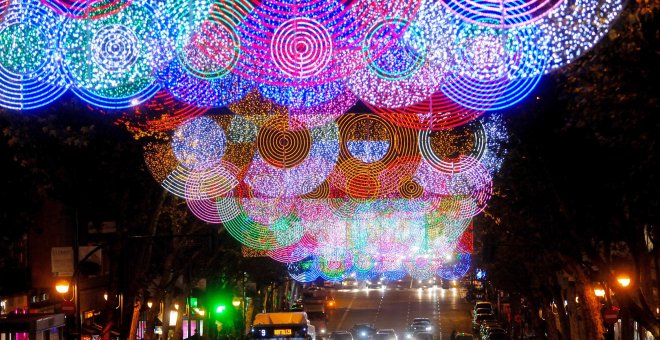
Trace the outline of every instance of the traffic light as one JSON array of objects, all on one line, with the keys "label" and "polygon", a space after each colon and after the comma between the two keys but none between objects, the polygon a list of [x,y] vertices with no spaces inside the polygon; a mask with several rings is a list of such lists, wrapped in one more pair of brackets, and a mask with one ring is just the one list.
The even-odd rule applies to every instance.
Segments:
[{"label": "traffic light", "polygon": [[232,304],[233,294],[231,290],[227,289],[218,289],[214,290],[210,290],[207,294],[207,303],[206,305],[210,313],[211,319],[220,320],[224,319],[225,320],[231,319],[232,315]]}]

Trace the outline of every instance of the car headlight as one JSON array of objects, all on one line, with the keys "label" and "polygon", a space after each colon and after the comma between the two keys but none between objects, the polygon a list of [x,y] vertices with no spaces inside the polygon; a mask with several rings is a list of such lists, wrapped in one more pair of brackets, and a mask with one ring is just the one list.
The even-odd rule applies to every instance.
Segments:
[{"label": "car headlight", "polygon": [[321,333],[325,333],[327,331],[325,329],[321,329],[320,331]]},{"label": "car headlight", "polygon": [[406,334],[406,338],[408,339],[412,338],[412,335],[410,334]]},{"label": "car headlight", "polygon": [[426,331],[431,331],[432,329],[432,327],[431,326],[427,326],[426,329]]},{"label": "car headlight", "polygon": [[365,335],[366,337],[366,332],[361,332],[360,335],[364,337]]}]

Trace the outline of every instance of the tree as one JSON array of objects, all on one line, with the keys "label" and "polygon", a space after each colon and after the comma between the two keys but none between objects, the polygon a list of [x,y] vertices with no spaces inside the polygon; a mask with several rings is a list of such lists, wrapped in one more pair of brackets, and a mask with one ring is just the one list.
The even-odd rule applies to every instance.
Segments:
[{"label": "tree", "polygon": [[[614,278],[619,264],[627,262],[638,286],[631,292],[615,291],[622,307],[631,312],[633,318],[659,338],[659,323],[646,302],[645,292],[650,292],[648,272],[652,257],[658,264],[658,172],[657,133],[660,121],[654,112],[659,112],[658,89],[654,80],[658,78],[658,1],[628,4],[607,37],[593,50],[563,70],[548,77],[538,88],[535,100],[524,103],[509,120],[511,135],[508,157],[497,179],[498,189],[484,217],[480,219],[481,232],[497,236],[497,254],[490,266],[492,280],[501,288],[522,293],[544,310],[554,301],[563,301],[567,290],[572,288],[583,303],[578,306],[569,301],[569,318],[565,317],[562,303],[555,303],[559,311],[556,318],[546,318],[549,335],[557,331],[565,337],[596,338],[602,334],[599,305],[593,298],[591,281],[604,281],[617,288]],[[577,316],[588,323],[586,330],[575,327]],[[522,273],[529,275],[529,279],[518,283]],[[591,328],[596,334],[586,334]]]}]

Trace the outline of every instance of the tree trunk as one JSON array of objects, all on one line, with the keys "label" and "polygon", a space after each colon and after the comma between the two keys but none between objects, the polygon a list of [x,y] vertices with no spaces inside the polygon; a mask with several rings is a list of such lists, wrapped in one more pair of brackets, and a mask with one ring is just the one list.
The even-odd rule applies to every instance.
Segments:
[{"label": "tree trunk", "polygon": [[175,299],[175,303],[179,306],[177,316],[176,324],[173,333],[173,340],[182,340],[183,338],[183,315],[185,314],[186,308],[186,304],[181,297],[179,297]]},{"label": "tree trunk", "polygon": [[134,305],[128,337],[129,340],[135,340],[136,338],[137,332],[137,328],[139,321],[142,304],[140,299],[136,299]]}]

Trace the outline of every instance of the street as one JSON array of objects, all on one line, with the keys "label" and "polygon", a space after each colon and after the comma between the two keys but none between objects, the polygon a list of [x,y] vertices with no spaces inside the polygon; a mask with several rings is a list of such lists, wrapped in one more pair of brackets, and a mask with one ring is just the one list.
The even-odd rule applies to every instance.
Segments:
[{"label": "street", "polygon": [[393,328],[399,337],[399,339],[403,339],[405,329],[415,317],[425,317],[435,320],[434,329],[436,339],[449,339],[452,330],[470,332],[471,322],[469,311],[472,305],[463,298],[465,291],[461,288],[444,289],[439,287],[423,289],[416,288],[398,289],[388,288],[384,290],[378,289],[355,289],[351,290],[339,289],[327,290],[335,298],[337,305],[336,309],[328,312],[329,318],[328,326],[330,331],[341,330],[349,330],[355,323],[372,323],[377,328]]}]

